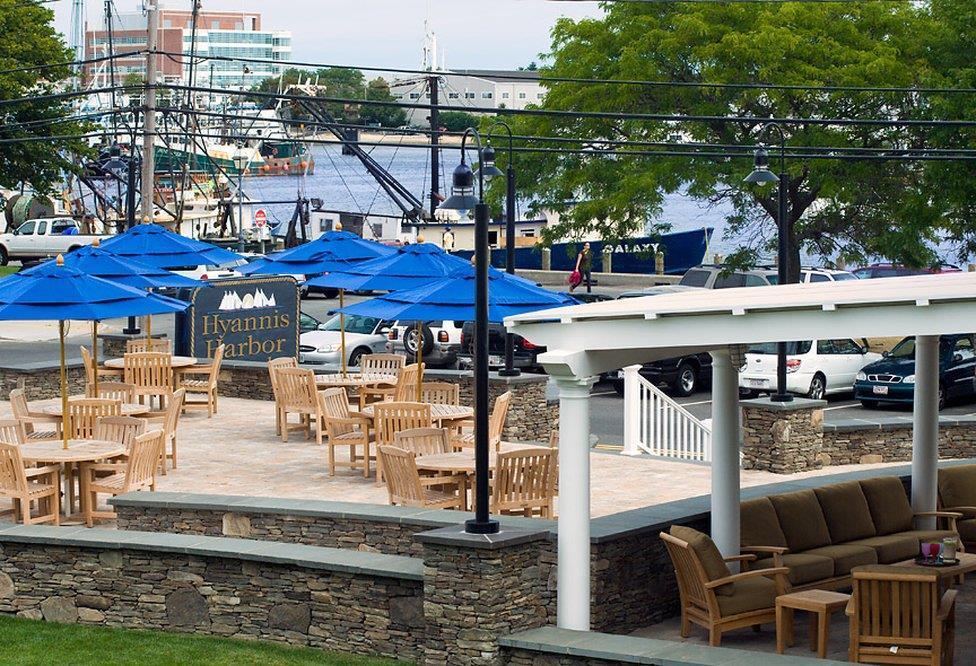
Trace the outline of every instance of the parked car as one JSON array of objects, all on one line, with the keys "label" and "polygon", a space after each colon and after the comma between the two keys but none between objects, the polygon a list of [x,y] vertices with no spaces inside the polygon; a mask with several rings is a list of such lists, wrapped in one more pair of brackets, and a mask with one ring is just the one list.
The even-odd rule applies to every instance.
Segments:
[{"label": "parked car", "polygon": [[858,278],[863,279],[930,274],[952,273],[961,272],[960,267],[950,264],[942,264],[934,268],[910,268],[902,265],[891,263],[876,263],[854,270],[854,275]]},{"label": "parked car", "polygon": [[[760,266],[749,269],[739,269],[721,265],[701,265],[688,270],[677,284],[686,286],[716,289],[739,287],[765,286],[779,284],[777,268],[770,266]],[[850,280],[857,279],[855,275],[847,271],[815,267],[802,267],[800,271],[799,283],[808,283]]]},{"label": "parked car", "polygon": [[192,266],[186,266],[170,269],[171,271],[192,279],[201,280],[211,280],[241,277],[241,273],[236,269],[247,264],[249,259],[245,258],[226,264],[219,265],[211,264],[207,264]]},{"label": "parked car", "polygon": [[[358,366],[360,358],[365,354],[386,352],[386,340],[390,329],[390,323],[374,317],[347,315],[345,321],[346,362],[350,366]],[[339,315],[335,315],[316,329],[300,335],[299,342],[300,362],[311,364],[340,364],[341,335]]]},{"label": "parked car", "polygon": [[[870,408],[882,403],[912,403],[914,399],[915,371],[915,337],[906,337],[881,359],[863,368],[857,375],[854,385],[855,397],[864,406]],[[939,404],[940,410],[949,398],[973,395],[976,390],[976,340],[972,334],[941,335],[939,347]]]},{"label": "parked car", "polygon": [[418,347],[422,343],[421,349],[423,362],[429,367],[448,367],[456,364],[461,345],[462,321],[427,321],[418,329],[416,322],[394,322],[389,331],[386,346],[388,352],[406,355],[408,364],[416,362]]},{"label": "parked car", "polygon": [[11,259],[19,260],[23,263],[41,260],[63,254],[92,243],[96,238],[109,238],[105,236],[80,234],[80,225],[72,218],[39,218],[25,221],[10,233],[0,234],[0,266],[7,265]]},{"label": "parked car", "polygon": [[306,332],[318,330],[322,323],[321,321],[303,311],[299,315],[299,327],[300,333],[306,333]]},{"label": "parked car", "polygon": [[677,284],[673,285],[658,285],[638,290],[624,292],[618,295],[617,299],[625,299],[684,292],[701,290],[701,287],[695,287],[686,285]]},{"label": "parked car", "polygon": [[[514,335],[514,367],[522,370],[544,372],[537,359],[539,355],[547,351],[544,346],[535,345],[521,336]],[[501,324],[491,323],[489,327],[489,369],[494,370],[503,368],[505,363],[505,327]],[[458,366],[463,369],[469,369],[474,367],[473,352],[474,322],[465,322],[462,327],[460,341],[460,351],[458,357]]]},{"label": "parked car", "polygon": [[588,292],[560,292],[560,295],[572,298],[584,304],[589,303],[601,302],[611,300],[615,300],[613,296],[607,294]]},{"label": "parked car", "polygon": [[[791,393],[802,395],[815,399],[823,399],[826,395],[851,391],[856,375],[867,365],[882,358],[879,354],[868,351],[867,346],[850,339],[824,339],[787,342],[787,390]],[[749,347],[745,356],[745,364],[739,375],[740,391],[750,394],[775,391],[777,386],[777,343],[766,343]]]}]

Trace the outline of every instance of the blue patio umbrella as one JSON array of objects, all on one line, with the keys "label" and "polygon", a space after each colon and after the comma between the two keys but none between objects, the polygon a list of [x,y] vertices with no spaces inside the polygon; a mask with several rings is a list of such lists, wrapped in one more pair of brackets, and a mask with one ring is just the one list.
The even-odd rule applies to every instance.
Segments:
[{"label": "blue patio umbrella", "polygon": [[112,237],[102,242],[101,248],[118,256],[130,258],[155,267],[168,269],[206,264],[221,265],[243,260],[240,255],[211,244],[185,237],[154,223],[138,224],[121,234]]},{"label": "blue patio umbrella", "polygon": [[12,275],[0,281],[0,321],[59,321],[60,375],[63,420],[62,427],[63,446],[67,449],[67,390],[64,341],[66,320],[94,321],[129,316],[138,316],[182,311],[188,307],[187,303],[89,275],[75,268],[65,266],[61,256],[54,262],[48,262],[30,271]]}]

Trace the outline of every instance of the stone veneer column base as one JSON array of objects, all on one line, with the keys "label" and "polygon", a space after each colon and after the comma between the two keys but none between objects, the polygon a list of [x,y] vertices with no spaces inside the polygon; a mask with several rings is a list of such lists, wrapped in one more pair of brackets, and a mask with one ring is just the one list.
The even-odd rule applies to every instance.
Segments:
[{"label": "stone veneer column base", "polygon": [[823,451],[823,409],[826,405],[825,401],[796,398],[790,402],[772,402],[769,398],[741,401],[743,434],[742,457],[742,468],[761,470],[784,474],[789,474],[818,469],[823,466],[821,455]]}]

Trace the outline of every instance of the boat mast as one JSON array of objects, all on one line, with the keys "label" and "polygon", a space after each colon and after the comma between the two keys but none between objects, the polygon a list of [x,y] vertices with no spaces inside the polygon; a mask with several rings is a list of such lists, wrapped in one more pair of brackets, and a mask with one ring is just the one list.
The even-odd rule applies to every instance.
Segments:
[{"label": "boat mast", "polygon": [[430,153],[431,167],[430,200],[429,219],[434,220],[436,210],[440,202],[439,197],[440,186],[439,181],[439,125],[439,77],[437,73],[437,47],[436,36],[430,28],[430,2],[428,2],[427,17],[424,22],[425,32],[425,38],[422,68],[432,73],[426,78],[430,94],[430,114],[429,112],[431,155]]}]

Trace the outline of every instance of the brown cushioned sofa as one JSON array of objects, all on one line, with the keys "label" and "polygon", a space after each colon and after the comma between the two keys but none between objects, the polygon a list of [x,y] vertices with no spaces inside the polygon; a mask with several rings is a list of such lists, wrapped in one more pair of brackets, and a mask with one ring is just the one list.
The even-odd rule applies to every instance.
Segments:
[{"label": "brown cushioned sofa", "polygon": [[[948,536],[957,536],[955,520],[962,514],[942,511],[914,514],[901,479],[892,476],[847,482],[749,500],[740,505],[742,553],[754,553],[760,558],[749,564],[750,568],[788,567],[792,589],[836,589],[851,586],[851,568],[862,565],[893,563],[910,559],[918,554],[920,541],[939,540]],[[943,519],[945,529],[916,529],[915,520],[923,517]]]},{"label": "brown cushioned sofa", "polygon": [[961,514],[961,518],[955,522],[962,541],[969,550],[976,548],[976,465],[961,465],[939,469],[938,481],[940,505],[944,510]]}]

